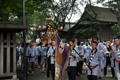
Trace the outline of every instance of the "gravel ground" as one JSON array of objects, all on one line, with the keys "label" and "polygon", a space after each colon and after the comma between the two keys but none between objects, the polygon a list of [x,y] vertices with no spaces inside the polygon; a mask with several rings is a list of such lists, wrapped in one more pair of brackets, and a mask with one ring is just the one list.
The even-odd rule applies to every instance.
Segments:
[{"label": "gravel ground", "polygon": [[[41,69],[39,69],[35,68],[35,74],[34,75],[30,74],[29,75],[27,78],[27,80],[52,80],[50,76],[50,78],[46,78],[46,72],[43,73]],[[83,68],[83,74],[80,74],[80,77],[76,77],[77,79],[75,80],[87,80],[86,75],[86,71],[87,67],[85,65]],[[117,80],[116,76],[115,78],[110,77],[112,76],[110,72],[110,68],[108,71],[108,75],[107,76],[102,78],[101,80]],[[23,71],[21,71],[18,67],[17,74],[18,72],[18,77],[20,80],[24,80],[23,75]],[[68,80],[68,76],[66,71],[65,70],[65,74],[64,78],[65,76],[64,80]],[[98,78],[98,80],[99,80],[99,79]]]}]

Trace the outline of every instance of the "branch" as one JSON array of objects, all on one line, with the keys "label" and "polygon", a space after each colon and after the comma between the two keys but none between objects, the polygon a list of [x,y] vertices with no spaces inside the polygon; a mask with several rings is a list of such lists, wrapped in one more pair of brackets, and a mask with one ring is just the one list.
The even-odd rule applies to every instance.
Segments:
[{"label": "branch", "polygon": [[67,17],[70,23],[70,21],[71,17],[72,19],[73,10],[72,8],[72,12],[69,18]]},{"label": "branch", "polygon": [[74,0],[70,3],[72,3],[69,9],[68,10],[68,11],[67,16],[72,8],[73,10],[76,0]]},{"label": "branch", "polygon": [[97,15],[92,8],[91,0],[89,0],[90,6],[91,11],[95,14],[95,20],[97,16]]},{"label": "branch", "polygon": [[[50,17],[43,11],[42,12],[46,17]],[[51,20],[56,27],[58,25],[52,20]]]}]

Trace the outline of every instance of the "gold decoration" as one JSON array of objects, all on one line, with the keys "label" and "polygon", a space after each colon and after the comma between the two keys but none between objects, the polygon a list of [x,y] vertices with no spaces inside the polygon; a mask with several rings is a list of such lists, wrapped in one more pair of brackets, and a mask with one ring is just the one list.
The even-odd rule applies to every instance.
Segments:
[{"label": "gold decoration", "polygon": [[47,17],[45,22],[46,24],[50,23],[51,19],[50,16],[48,19]]},{"label": "gold decoration", "polygon": [[73,50],[73,48],[74,47],[70,46],[70,50]]},{"label": "gold decoration", "polygon": [[53,40],[55,40],[55,35],[57,34],[56,29],[55,27],[51,27],[51,25],[46,25],[48,26],[48,30],[47,31],[46,36],[49,42],[49,43]]},{"label": "gold decoration", "polygon": [[49,43],[53,42],[52,41],[49,37],[48,42]]},{"label": "gold decoration", "polygon": [[[44,29],[40,30],[41,34],[41,40],[44,41],[45,40],[49,42],[47,43],[51,43],[54,39],[55,40],[57,33],[57,27],[52,27],[54,26],[49,25],[49,23],[51,20],[50,16],[49,18],[46,18],[46,22],[47,26],[46,24],[47,27],[44,31]],[[46,30],[47,29],[47,32]],[[43,35],[43,33],[44,33],[44,34]]]},{"label": "gold decoration", "polygon": [[[64,47],[65,45],[61,39],[60,45],[63,49]],[[65,50],[63,50],[63,51],[64,51]]]},{"label": "gold decoration", "polygon": [[62,40],[61,41],[59,47],[59,52],[63,53],[65,44],[64,44]]},{"label": "gold decoration", "polygon": [[59,51],[56,56],[56,61],[58,65],[61,65],[62,63],[62,52],[63,54],[65,44],[64,44],[62,40],[61,41],[59,47]]},{"label": "gold decoration", "polygon": [[58,65],[61,65],[62,63],[62,53],[58,52],[56,56],[56,61]]}]

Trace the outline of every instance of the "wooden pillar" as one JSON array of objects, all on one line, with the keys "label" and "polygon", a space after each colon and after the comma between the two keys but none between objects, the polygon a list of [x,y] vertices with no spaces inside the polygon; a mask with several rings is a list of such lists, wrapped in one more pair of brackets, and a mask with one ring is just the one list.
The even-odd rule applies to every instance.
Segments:
[{"label": "wooden pillar", "polygon": [[17,78],[16,71],[16,33],[13,33],[13,78]]},{"label": "wooden pillar", "polygon": [[7,63],[6,61],[7,68],[5,69],[7,69],[7,73],[10,73],[10,33],[7,33],[7,61],[6,59]]},{"label": "wooden pillar", "polygon": [[0,74],[3,74],[3,69],[4,71],[3,64],[3,33],[0,33],[0,44],[1,42],[0,47]]}]

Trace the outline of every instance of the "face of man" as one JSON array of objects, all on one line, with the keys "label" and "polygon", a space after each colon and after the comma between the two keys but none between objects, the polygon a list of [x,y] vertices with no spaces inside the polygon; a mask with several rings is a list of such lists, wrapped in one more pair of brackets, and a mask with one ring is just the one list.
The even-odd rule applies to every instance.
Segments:
[{"label": "face of man", "polygon": [[74,43],[71,41],[69,42],[70,46],[74,46]]},{"label": "face of man", "polygon": [[56,44],[56,42],[54,41],[52,41],[52,45],[55,46]]},{"label": "face of man", "polygon": [[71,46],[67,43],[67,45],[66,43],[67,47]]},{"label": "face of man", "polygon": [[115,40],[115,44],[118,45],[120,42],[119,40]]},{"label": "face of man", "polygon": [[19,47],[21,47],[21,44],[19,44]]},{"label": "face of man", "polygon": [[94,42],[98,42],[96,38],[93,39]]},{"label": "face of man", "polygon": [[30,42],[30,46],[33,46],[33,42]]},{"label": "face of man", "polygon": [[106,44],[109,45],[112,43],[109,41],[108,40]]},{"label": "face of man", "polygon": [[86,43],[86,46],[88,46],[88,43]]},{"label": "face of man", "polygon": [[45,44],[42,44],[43,47],[45,47]]},{"label": "face of man", "polygon": [[97,44],[96,43],[92,43],[92,49],[97,49]]},{"label": "face of man", "polygon": [[79,44],[82,46],[85,44],[83,43]]}]

